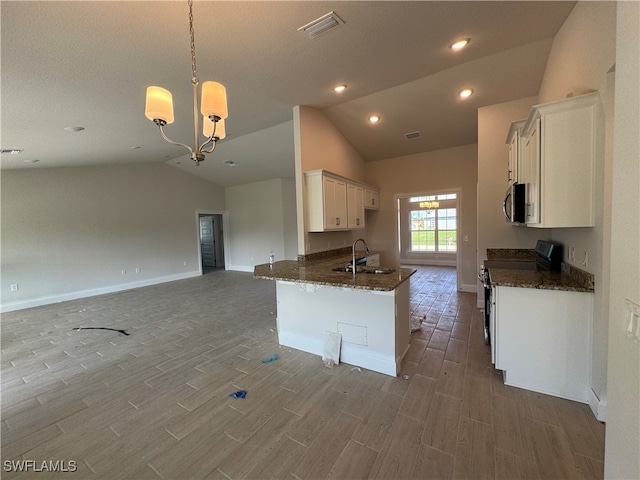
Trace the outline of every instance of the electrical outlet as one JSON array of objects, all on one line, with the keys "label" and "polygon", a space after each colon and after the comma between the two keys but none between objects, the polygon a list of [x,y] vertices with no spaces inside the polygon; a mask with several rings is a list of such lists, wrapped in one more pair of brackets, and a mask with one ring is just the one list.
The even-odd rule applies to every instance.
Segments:
[{"label": "electrical outlet", "polygon": [[187,260],[186,262],[185,260],[183,263],[184,266],[187,266],[188,264]]},{"label": "electrical outlet", "polygon": [[141,268],[140,267],[136,267],[135,271],[136,273],[140,273],[141,272]]},{"label": "electrical outlet", "polygon": [[19,285],[17,284],[11,284],[10,287],[10,291],[13,292],[17,292],[19,289]]},{"label": "electrical outlet", "polygon": [[469,239],[468,235],[464,235],[463,238],[463,242],[468,242],[469,240]]},{"label": "electrical outlet", "polygon": [[632,339],[637,345],[640,341],[640,305],[636,304],[628,299],[625,299],[625,318],[623,326],[628,337]]},{"label": "electrical outlet", "polygon": [[582,265],[586,267],[587,265],[588,267],[588,254],[586,250],[583,253],[583,258]]},{"label": "electrical outlet", "polygon": [[122,269],[121,271],[121,275],[126,275],[127,273],[126,269]]}]

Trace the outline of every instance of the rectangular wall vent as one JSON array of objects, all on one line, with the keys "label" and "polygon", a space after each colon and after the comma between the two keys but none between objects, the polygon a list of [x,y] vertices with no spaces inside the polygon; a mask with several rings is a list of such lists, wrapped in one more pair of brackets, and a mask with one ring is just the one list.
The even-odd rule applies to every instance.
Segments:
[{"label": "rectangular wall vent", "polygon": [[404,136],[406,140],[409,140],[419,138],[421,137],[421,133],[419,131],[415,131],[413,132],[405,133]]},{"label": "rectangular wall vent", "polygon": [[328,31],[333,28],[345,23],[332,11],[319,18],[299,28],[298,31],[301,31],[310,38],[314,38]]}]

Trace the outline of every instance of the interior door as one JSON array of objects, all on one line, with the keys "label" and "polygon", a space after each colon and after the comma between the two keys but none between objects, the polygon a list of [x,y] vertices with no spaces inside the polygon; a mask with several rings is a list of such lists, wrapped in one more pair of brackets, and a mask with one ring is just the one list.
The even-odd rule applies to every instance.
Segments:
[{"label": "interior door", "polygon": [[203,215],[199,217],[200,223],[200,239],[202,262],[203,267],[216,267],[215,243],[214,238],[213,217],[209,215]]}]

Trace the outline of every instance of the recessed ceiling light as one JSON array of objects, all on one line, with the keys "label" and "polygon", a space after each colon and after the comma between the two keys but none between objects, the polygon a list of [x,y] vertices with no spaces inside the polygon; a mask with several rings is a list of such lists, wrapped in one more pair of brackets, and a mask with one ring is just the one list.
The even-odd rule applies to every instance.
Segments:
[{"label": "recessed ceiling light", "polygon": [[30,160],[25,160],[22,162],[27,163],[38,163],[39,161],[39,159],[28,159]]},{"label": "recessed ceiling light", "polygon": [[134,150],[142,148],[139,146],[132,146],[131,149]]},{"label": "recessed ceiling light", "polygon": [[470,42],[470,38],[466,38],[458,40],[451,45],[450,46],[451,49],[456,51],[460,50],[466,46]]},{"label": "recessed ceiling light", "polygon": [[336,93],[340,93],[344,91],[347,87],[347,85],[339,85],[333,88]]},{"label": "recessed ceiling light", "polygon": [[377,115],[373,115],[369,117],[369,122],[374,124],[379,122],[381,118]]},{"label": "recessed ceiling light", "polygon": [[232,167],[233,167],[237,165],[234,161],[230,160],[226,160],[224,163],[229,166]]},{"label": "recessed ceiling light", "polygon": [[461,90],[458,95],[462,98],[467,98],[471,96],[474,92],[473,89],[469,88],[467,88],[462,90]]},{"label": "recessed ceiling light", "polygon": [[76,126],[67,126],[69,127],[64,127],[65,130],[72,132],[79,132],[84,130],[85,128],[86,127]]}]

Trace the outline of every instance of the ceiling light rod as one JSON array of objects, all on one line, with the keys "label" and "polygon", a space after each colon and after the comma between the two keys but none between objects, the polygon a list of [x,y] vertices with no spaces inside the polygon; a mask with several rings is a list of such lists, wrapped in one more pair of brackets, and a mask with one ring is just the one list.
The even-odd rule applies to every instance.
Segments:
[{"label": "ceiling light rod", "polygon": [[[209,81],[203,83],[200,106],[200,111],[203,116],[203,134],[206,139],[203,143],[199,145],[198,80],[196,72],[196,61],[192,6],[194,0],[188,0],[189,12],[189,25],[191,45],[193,103],[194,123],[194,147],[169,139],[164,132],[164,126],[173,123],[174,119],[172,93],[162,87],[154,86],[147,87],[145,112],[146,117],[158,125],[162,137],[169,143],[186,148],[190,153],[190,157],[197,165],[205,159],[205,153],[212,153],[218,141],[226,136],[224,121],[228,116],[226,90],[220,83]],[[203,149],[211,143],[212,144],[209,150]]]}]

